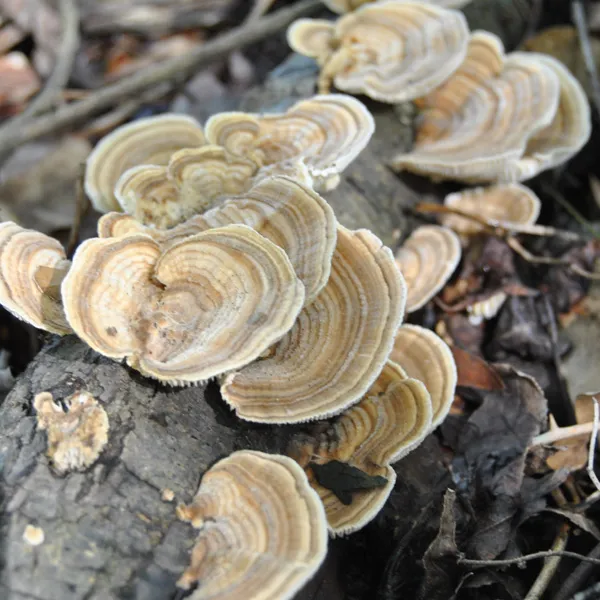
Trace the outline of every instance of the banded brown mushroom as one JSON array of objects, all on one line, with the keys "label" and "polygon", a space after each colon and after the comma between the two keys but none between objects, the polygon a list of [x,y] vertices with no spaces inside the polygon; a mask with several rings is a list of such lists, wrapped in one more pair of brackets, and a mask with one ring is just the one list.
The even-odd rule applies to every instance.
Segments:
[{"label": "banded brown mushroom", "polygon": [[[501,72],[486,78],[486,72],[494,73],[498,60],[498,53],[481,51],[482,39],[492,42],[492,36],[479,34],[474,40],[463,69],[449,79],[441,91],[434,92],[434,99],[425,101],[426,108],[422,113],[414,148],[409,152],[396,156],[392,162],[393,167],[435,177],[471,182],[499,182],[514,181],[518,162],[523,156],[531,139],[551,125],[557,113],[561,88],[559,78],[547,61],[540,60],[533,54],[515,52],[504,57]],[[487,43],[488,50],[493,47],[493,43]],[[491,63],[477,64],[491,59]],[[465,87],[465,79],[470,82]]]},{"label": "banded brown mushroom", "polygon": [[381,102],[396,103],[414,99],[426,94],[444,82],[461,64],[466,56],[469,34],[467,23],[462,13],[428,3],[405,1],[387,1],[366,4],[350,14],[342,16],[334,23],[322,20],[302,19],[295,22],[288,30],[288,44],[297,52],[316,59],[321,69],[319,80],[319,93],[328,93],[333,82],[339,90],[355,94],[364,94]]},{"label": "banded brown mushroom", "polygon": [[201,215],[196,216],[171,229],[163,230],[144,226],[131,216],[120,213],[107,213],[98,222],[98,236],[105,238],[144,233],[150,236],[165,248],[192,235],[213,228],[233,224],[242,224],[251,227],[284,250],[288,256],[299,279],[304,283],[306,291],[305,303],[311,302],[325,285],[329,278],[332,256],[336,241],[336,220],[332,209],[318,194],[293,179],[279,176],[261,179],[245,194],[225,201],[217,207]]},{"label": "banded brown mushroom", "polygon": [[117,360],[124,359],[143,374],[176,385],[200,381],[243,366],[257,358],[291,328],[304,302],[304,287],[283,250],[247,226],[228,225],[191,236],[163,250],[150,236],[138,235],[116,238],[86,240],[77,250],[70,272],[61,285],[67,319],[78,336],[99,353]]},{"label": "banded brown mushroom", "polygon": [[450,349],[444,341],[435,333],[425,328],[414,325],[403,325],[399,329],[395,339],[394,347],[390,355],[390,360],[398,363],[409,377],[417,379],[423,383],[430,395],[433,408],[432,421],[430,427],[430,431],[438,427],[448,413],[454,398],[457,381],[457,375],[456,364]]},{"label": "banded brown mushroom", "polygon": [[178,515],[200,530],[196,544],[192,551],[191,564],[178,581],[178,586],[188,590],[197,581],[199,586],[190,596],[190,600],[247,600],[289,600],[313,576],[325,557],[327,548],[327,527],[323,506],[300,466],[289,457],[244,450],[234,453],[214,465],[204,474],[198,491],[191,504],[178,507]]},{"label": "banded brown mushroom", "polygon": [[166,165],[174,152],[183,148],[202,146],[205,142],[204,134],[199,123],[192,118],[184,115],[166,114],[137,120],[117,128],[98,143],[87,159],[85,178],[85,190],[95,209],[101,212],[121,209],[114,192],[117,182],[122,174],[129,168],[143,164]]},{"label": "banded brown mushroom", "polygon": [[292,423],[318,419],[337,414],[360,400],[380,373],[392,348],[395,333],[402,320],[406,294],[404,281],[391,253],[376,236],[367,230],[350,231],[338,225],[336,248],[333,255],[329,280],[315,300],[303,309],[291,330],[270,351],[268,356],[228,375],[222,383],[221,393],[240,418],[257,422]]},{"label": "banded brown mushroom", "polygon": [[416,228],[396,253],[396,261],[405,279],[407,287],[407,296],[406,309],[407,313],[413,312],[421,308],[440,291],[453,274],[461,258],[462,252],[459,238],[453,231],[445,227],[433,225],[427,225]]},{"label": "banded brown mushroom", "polygon": [[[324,505],[330,530],[335,535],[347,534],[360,529],[375,517],[384,505],[395,483],[396,475],[390,464],[399,460],[420,444],[430,430],[432,417],[432,403],[428,392],[422,382],[407,377],[406,373],[396,364],[388,362],[373,385],[360,402],[339,415],[323,433],[292,440],[288,451],[307,472],[311,484],[318,493]],[[381,486],[353,491],[348,499],[320,484],[316,467],[333,461],[338,461],[359,469],[371,477],[382,477],[386,480]]]},{"label": "banded brown mushroom", "polygon": [[60,292],[60,285],[70,266],[62,246],[57,240],[39,232],[22,228],[13,222],[7,221],[0,224],[0,304],[18,318],[40,329],[61,335],[71,333],[71,328],[65,319]]},{"label": "banded brown mushroom", "polygon": [[[541,202],[534,192],[525,186],[517,183],[485,187],[480,187],[450,194],[445,198],[444,203],[447,207],[458,210],[504,225],[515,227],[533,225],[537,220],[541,207]],[[482,226],[477,222],[456,214],[444,214],[439,217],[442,224],[460,234],[467,235],[477,233],[482,230]]]}]

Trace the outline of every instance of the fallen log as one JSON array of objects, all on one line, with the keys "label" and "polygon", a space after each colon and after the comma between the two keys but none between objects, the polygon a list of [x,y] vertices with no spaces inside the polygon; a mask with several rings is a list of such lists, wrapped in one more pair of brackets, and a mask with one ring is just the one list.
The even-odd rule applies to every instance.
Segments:
[{"label": "fallen log", "polygon": [[[281,451],[295,428],[252,425],[238,420],[220,398],[217,385],[172,388],[147,379],[123,365],[98,355],[75,337],[52,338],[19,379],[0,409],[0,538],[0,597],[6,600],[89,600],[126,599],[163,600],[177,597],[176,581],[187,565],[196,534],[190,526],[177,520],[174,503],[191,501],[203,473],[212,463],[236,450],[246,448],[275,452]],[[368,103],[376,118],[376,133],[370,145],[344,173],[339,187],[326,196],[340,221],[349,228],[368,227],[387,244],[393,246],[399,232],[408,229],[404,212],[423,196],[385,166],[391,156],[410,147],[413,138],[411,106],[389,107]],[[38,429],[32,406],[34,395],[47,390],[59,401],[79,390],[88,390],[108,412],[109,441],[96,463],[85,471],[59,476],[52,469],[46,454],[46,433]],[[243,99],[241,107],[246,110],[279,110],[314,92],[315,74],[308,63],[294,59],[276,71],[267,83]],[[347,541],[337,539],[324,566],[298,598],[335,600],[347,597],[339,564]],[[34,547],[22,539],[27,524],[37,526],[44,531],[44,543]],[[166,501],[165,489],[174,493],[174,501]],[[399,487],[406,485],[399,476]]]}]

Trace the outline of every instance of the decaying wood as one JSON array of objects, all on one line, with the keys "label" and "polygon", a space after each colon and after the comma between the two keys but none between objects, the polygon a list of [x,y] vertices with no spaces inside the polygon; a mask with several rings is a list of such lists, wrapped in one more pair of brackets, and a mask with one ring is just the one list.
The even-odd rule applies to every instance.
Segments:
[{"label": "decaying wood", "polygon": [[[0,596],[5,600],[94,600],[123,599],[166,600],[176,596],[175,582],[187,564],[195,536],[193,529],[175,518],[175,503],[162,500],[164,489],[173,490],[176,502],[189,501],[196,491],[202,474],[213,462],[242,447],[281,452],[293,428],[257,426],[239,421],[220,398],[216,385],[172,389],[142,377],[125,366],[99,356],[73,336],[52,339],[20,378],[0,409],[0,462],[3,470],[0,482],[1,546]],[[413,133],[411,115],[404,108],[369,105],[375,113],[377,131],[373,141],[344,174],[341,185],[327,196],[341,222],[350,228],[367,227],[393,246],[396,231],[407,229],[403,211],[422,198],[384,165],[391,156],[410,147]],[[89,391],[107,411],[110,427],[108,445],[92,468],[60,477],[54,473],[46,457],[46,433],[37,430],[31,402],[37,392],[48,391],[59,400],[81,389]],[[314,71],[292,61],[263,87],[247,97],[241,107],[250,110],[281,110],[298,99],[314,93]],[[338,540],[318,576],[298,597],[308,600],[337,600],[346,597],[336,564],[346,542]],[[28,524],[42,528],[46,540],[38,546],[27,545],[22,536]]]},{"label": "decaying wood", "polygon": [[[7,600],[34,598],[39,600],[120,598],[169,599],[175,591],[175,581],[186,566],[195,531],[175,519],[175,504],[162,501],[162,490],[171,489],[177,501],[190,501],[197,488],[201,475],[212,463],[239,448],[256,448],[274,452],[282,451],[292,429],[249,425],[237,420],[220,398],[217,387],[170,388],[144,378],[124,366],[99,356],[72,336],[51,341],[22,376],[0,410],[1,454],[5,472],[2,481],[2,555],[4,564],[0,582],[0,596]],[[418,200],[380,161],[393,150],[409,146],[412,136],[410,122],[400,121],[394,110],[386,109],[377,112],[378,137],[347,172],[342,185],[328,197],[343,223],[350,227],[369,227],[390,244],[396,227],[403,227],[402,209]],[[86,472],[59,477],[53,471],[45,455],[46,439],[44,431],[37,431],[32,406],[34,394],[49,390],[56,399],[63,399],[79,389],[86,389],[102,404],[109,416],[109,444],[96,464]],[[302,85],[293,93],[287,84],[273,83],[249,99],[247,104],[282,99],[298,99]],[[45,542],[36,548],[28,545],[22,537],[28,523],[44,529]],[[344,596],[327,591],[330,600]]]}]

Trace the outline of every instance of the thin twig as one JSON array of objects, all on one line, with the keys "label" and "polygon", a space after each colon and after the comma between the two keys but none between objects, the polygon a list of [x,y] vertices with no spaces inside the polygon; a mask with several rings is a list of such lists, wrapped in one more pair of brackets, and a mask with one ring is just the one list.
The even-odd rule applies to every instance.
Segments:
[{"label": "thin twig", "polygon": [[592,280],[600,280],[600,273],[590,272],[573,263],[563,258],[559,258],[534,255],[530,252],[514,237],[509,236],[505,240],[509,247],[522,257],[523,259],[532,264],[543,264],[557,266],[562,266],[566,267],[579,276]]},{"label": "thin twig", "polygon": [[594,410],[593,423],[593,428],[589,448],[588,463],[586,468],[588,475],[596,488],[600,491],[600,481],[596,475],[594,469],[594,462],[598,433],[598,429],[600,421],[600,409],[597,397],[596,396],[592,396]]},{"label": "thin twig", "polygon": [[458,558],[457,563],[473,568],[495,567],[519,565],[532,560],[543,559],[554,556],[558,556],[580,560],[584,562],[588,562],[595,565],[600,565],[600,559],[592,558],[575,552],[567,551],[542,551],[511,559],[489,560],[481,560],[469,559],[462,557]]},{"label": "thin twig", "polygon": [[298,18],[311,13],[321,6],[320,0],[303,0],[295,4],[248,24],[236,28],[181,56],[176,57],[145,69],[116,83],[105,86],[82,100],[60,108],[52,114],[37,118],[26,124],[13,136],[0,138],[0,154],[19,146],[26,142],[57,131],[80,122],[114,105],[137,95],[163,82],[188,77],[201,67],[235,50],[256,42],[276,33]]},{"label": "thin twig", "polygon": [[[24,126],[28,120],[52,108],[60,97],[62,91],[68,82],[79,45],[79,10],[75,0],[60,0],[59,7],[61,22],[61,44],[56,57],[56,62],[53,70],[42,90],[29,104],[22,113],[13,118],[5,125],[0,128],[0,140],[10,139],[13,135],[18,135],[20,128]],[[0,141],[0,155],[4,155],[20,144],[9,145],[3,148]]]},{"label": "thin twig", "polygon": [[66,249],[66,254],[70,259],[78,242],[82,219],[86,212],[89,205],[89,202],[86,195],[84,185],[85,169],[86,165],[83,162],[80,166],[79,173],[76,183],[76,201],[74,217]]},{"label": "thin twig", "polygon": [[[542,597],[557,569],[563,556],[553,556],[545,559],[544,565],[524,600],[538,600]],[[568,542],[570,527],[568,524],[564,524],[561,528],[556,538],[552,547],[552,552],[560,552],[564,550]]]},{"label": "thin twig", "polygon": [[[573,596],[581,586],[582,582],[592,573],[593,565],[586,563],[580,563],[565,580],[554,597],[554,600],[567,600]],[[600,558],[600,544],[597,544],[594,548],[587,556],[591,558]]]},{"label": "thin twig", "polygon": [[583,57],[586,70],[591,83],[593,101],[599,117],[600,115],[600,83],[593,53],[591,48],[584,6],[582,0],[573,0],[571,7],[572,18],[577,29],[580,47]]},{"label": "thin twig", "polygon": [[119,105],[109,112],[97,118],[85,126],[79,133],[85,137],[101,137],[111,131],[126,120],[138,110],[142,105],[152,103],[164,97],[172,91],[173,87],[166,82],[151,89],[135,98],[132,98]]},{"label": "thin twig", "polygon": [[561,427],[544,433],[534,437],[528,449],[538,446],[553,444],[553,443],[574,437],[589,434],[593,431],[593,423],[590,422],[566,427]]},{"label": "thin twig", "polygon": [[245,24],[250,23],[260,18],[265,14],[266,14],[274,2],[276,0],[254,0],[253,5],[245,20]]},{"label": "thin twig", "polygon": [[453,214],[477,223],[485,229],[501,237],[505,237],[512,234],[520,234],[549,237],[554,236],[569,240],[578,241],[583,240],[582,236],[574,232],[558,229],[552,227],[533,224],[520,224],[501,221],[489,218],[485,218],[470,212],[457,208],[434,203],[423,202],[416,205],[415,210],[419,212],[430,213],[438,213]]}]

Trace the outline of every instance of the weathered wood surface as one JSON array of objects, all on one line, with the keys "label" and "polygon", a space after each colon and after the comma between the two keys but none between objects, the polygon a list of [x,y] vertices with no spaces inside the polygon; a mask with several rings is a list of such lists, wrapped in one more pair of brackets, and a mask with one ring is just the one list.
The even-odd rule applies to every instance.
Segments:
[{"label": "weathered wood surface", "polygon": [[[255,426],[238,421],[220,398],[216,387],[169,388],[142,377],[121,364],[102,358],[72,336],[62,339],[52,339],[24,373],[0,409],[0,565],[0,597],[4,600],[164,600],[176,597],[175,582],[187,564],[196,532],[175,518],[175,504],[161,500],[161,491],[167,488],[175,492],[175,501],[189,501],[196,491],[202,474],[213,462],[240,448],[280,451],[291,433],[291,429]],[[352,228],[368,227],[391,245],[398,230],[407,229],[403,210],[413,204],[420,195],[384,166],[392,154],[410,146],[412,135],[411,117],[404,109],[370,105],[376,116],[377,131],[371,143],[344,175],[340,187],[327,196],[342,223]],[[31,403],[35,394],[48,390],[59,400],[82,388],[95,395],[109,415],[110,442],[96,463],[86,471],[60,477],[53,473],[46,458],[46,432],[37,431]],[[314,74],[308,63],[292,62],[278,71],[268,84],[245,98],[241,107],[250,110],[281,110],[285,105],[314,93]],[[337,540],[323,569],[298,597],[306,599],[335,600],[347,597],[336,565],[346,542]],[[46,542],[37,547],[28,546],[21,537],[28,523],[43,528]],[[406,485],[399,476],[397,488]]]},{"label": "weathered wood surface", "polygon": [[[235,450],[248,447],[279,451],[290,434],[285,428],[257,427],[238,422],[220,398],[217,387],[170,388],[146,379],[122,365],[99,356],[72,336],[48,344],[20,379],[0,410],[1,454],[3,467],[2,492],[2,555],[4,562],[0,583],[0,597],[7,600],[48,600],[128,598],[162,600],[173,597],[175,582],[186,565],[195,534],[191,527],[175,519],[175,504],[161,501],[161,491],[167,488],[175,492],[176,501],[190,501],[198,486],[201,475],[211,464]],[[379,136],[349,170],[342,184],[329,198],[342,222],[351,227],[370,227],[389,243],[394,229],[403,226],[402,208],[415,201],[415,194],[401,185],[379,160],[391,143],[411,139],[409,126],[401,124],[392,109],[377,114],[378,126],[388,139]],[[96,464],[87,471],[60,477],[53,473],[45,455],[46,433],[37,429],[31,406],[34,395],[47,390],[62,399],[80,388],[91,392],[107,411],[110,424],[109,444]],[[36,548],[27,545],[21,537],[28,523],[43,528],[46,542]],[[321,587],[322,598],[343,598],[342,592]],[[284,91],[270,89],[269,93],[280,96]]]}]

